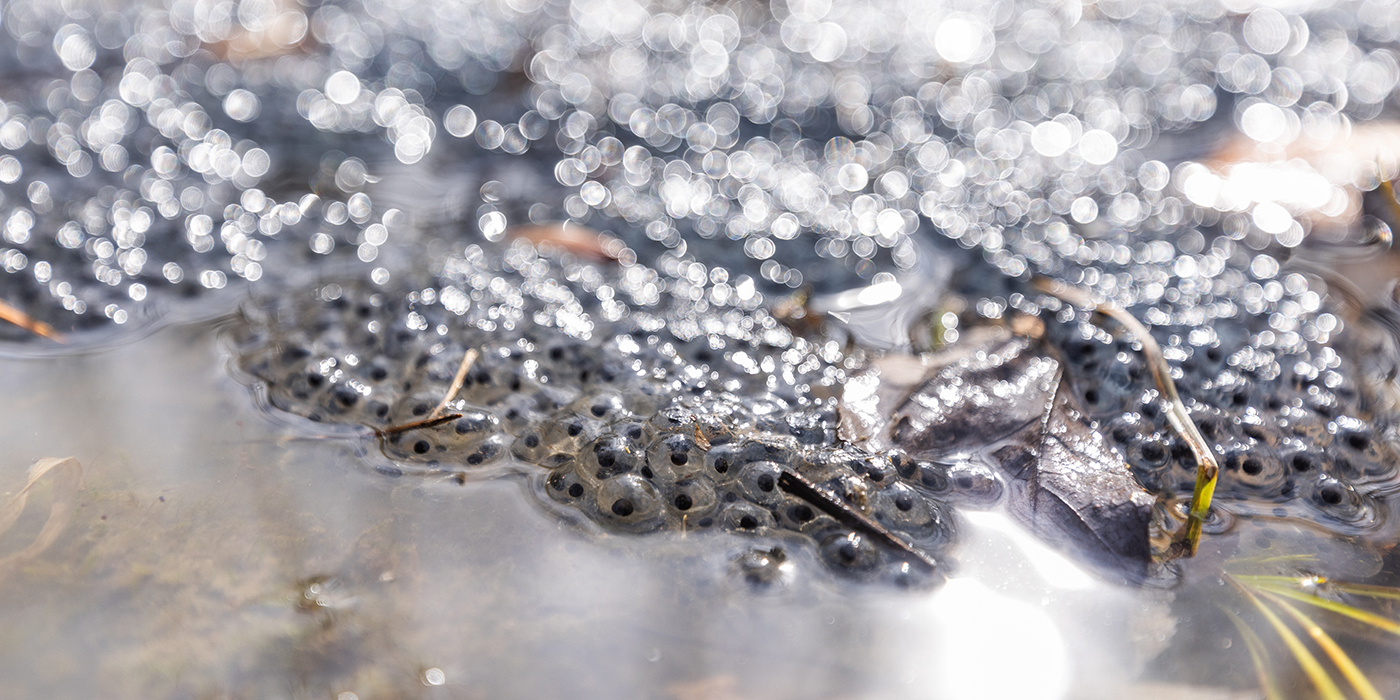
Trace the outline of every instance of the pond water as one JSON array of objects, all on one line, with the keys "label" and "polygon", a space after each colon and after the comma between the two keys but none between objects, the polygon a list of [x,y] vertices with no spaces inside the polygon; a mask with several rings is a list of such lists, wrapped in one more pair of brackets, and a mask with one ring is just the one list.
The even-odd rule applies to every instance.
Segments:
[{"label": "pond water", "polygon": [[[0,698],[477,698],[1167,698],[1398,697],[1400,310],[1392,229],[1399,224],[1400,13],[1387,2],[778,2],[583,0],[89,3],[12,0],[0,8],[0,625]],[[1196,551],[1188,505],[1215,462],[1220,481]]]},{"label": "pond water", "polygon": [[[545,517],[521,478],[468,484],[409,477],[388,479],[354,457],[355,441],[288,440],[288,431],[251,405],[244,388],[229,379],[213,324],[167,329],[104,352],[2,361],[10,473],[46,455],[81,455],[84,483],[68,532],[41,557],[6,576],[2,653],[7,697],[325,697],[353,691],[361,697],[483,697],[521,694],[584,697],[1061,697],[1070,686],[1086,697],[1116,697],[1171,630],[1164,597],[1106,586],[1002,517],[984,513],[967,525],[957,583],[922,593],[844,585],[823,575],[811,553],[788,546],[787,570],[771,588],[755,588],[734,573],[735,557],[785,544],[736,536],[598,537],[582,525]],[[25,545],[43,525],[52,493],[39,493],[5,540]],[[1021,672],[1012,678],[1001,667],[1011,658]]]}]

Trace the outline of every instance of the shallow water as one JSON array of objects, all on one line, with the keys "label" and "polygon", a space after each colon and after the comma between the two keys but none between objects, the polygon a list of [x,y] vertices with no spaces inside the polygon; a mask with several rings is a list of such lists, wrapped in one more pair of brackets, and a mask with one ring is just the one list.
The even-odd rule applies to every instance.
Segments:
[{"label": "shallow water", "polygon": [[[1106,697],[1133,678],[1136,639],[1165,615],[1159,596],[1105,587],[1003,519],[985,514],[968,524],[958,579],[934,593],[862,588],[823,576],[810,552],[791,547],[789,569],[771,589],[754,588],[731,571],[734,556],[772,543],[734,536],[600,537],[542,514],[521,479],[507,478],[462,486],[448,480],[384,477],[353,457],[354,442],[298,440],[247,401],[245,389],[228,378],[213,324],[170,328],[107,352],[43,359],[0,359],[7,433],[4,473],[14,476],[43,455],[77,455],[85,470],[78,514],[52,549],[0,582],[7,605],[0,607],[0,672],[8,681],[3,697],[323,697],[349,691],[364,697],[486,697],[525,694],[580,697],[1061,697],[1056,688],[1075,687],[1081,697]],[[7,552],[35,535],[52,494],[41,493],[4,540]],[[1023,675],[1008,680],[998,668],[1010,655]],[[446,681],[434,687],[430,669],[439,669]]]},{"label": "shallow water", "polygon": [[[0,672],[7,680],[3,697],[327,697],[350,691],[361,697],[489,697],[524,694],[597,698],[893,697],[898,698],[1251,697],[1246,656],[1221,667],[1209,612],[1228,599],[1210,573],[1221,559],[1204,551],[1180,604],[1169,591],[1108,585],[995,512],[966,513],[951,580],[933,592],[854,584],[826,575],[812,553],[790,543],[719,534],[600,537],[582,520],[563,522],[518,477],[468,483],[417,477],[387,478],[355,456],[356,441],[296,439],[284,423],[252,406],[223,368],[228,360],[213,323],[169,328],[108,351],[36,359],[0,359],[0,386],[9,438],[3,461],[9,491],[30,462],[48,455],[76,455],[85,470],[77,514],[52,549],[0,580]],[[771,586],[753,586],[735,571],[736,556],[783,546],[790,560]],[[1332,546],[1325,565],[1339,575],[1370,576],[1381,564],[1376,551]],[[6,554],[33,538],[54,495],[41,489],[3,542]],[[1384,684],[1388,652],[1383,644],[1355,655]],[[1234,554],[1232,536],[1206,542]]]}]

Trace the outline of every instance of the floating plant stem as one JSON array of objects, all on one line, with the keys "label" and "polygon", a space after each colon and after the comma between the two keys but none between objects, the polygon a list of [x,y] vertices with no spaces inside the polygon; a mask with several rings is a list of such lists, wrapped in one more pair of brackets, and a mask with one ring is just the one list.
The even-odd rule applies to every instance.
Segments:
[{"label": "floating plant stem", "polygon": [[1317,690],[1319,696],[1325,700],[1344,700],[1345,697],[1326,670],[1291,629],[1257,596],[1247,587],[1230,575],[1226,574],[1224,579],[1246,596],[1267,620],[1287,646],[1299,665]]},{"label": "floating plant stem", "polygon": [[48,324],[34,319],[19,309],[0,300],[0,319],[42,337],[61,343],[67,342],[65,336],[57,331]]},{"label": "floating plant stem", "polygon": [[1056,281],[1038,276],[1032,283],[1038,289],[1082,308],[1091,309],[1116,321],[1138,340],[1158,390],[1168,402],[1166,415],[1173,429],[1192,451],[1197,464],[1196,480],[1185,526],[1173,537],[1174,551],[1167,554],[1178,556],[1194,556],[1198,548],[1203,524],[1208,515],[1219,475],[1219,466],[1213,451],[1191,419],[1188,411],[1179,396],[1163,353],[1148,329],[1134,316],[1116,305],[1096,302],[1087,291]]},{"label": "floating plant stem", "polygon": [[785,469],[779,475],[778,484],[780,489],[810,503],[818,509],[846,525],[873,538],[898,552],[903,554],[914,563],[929,571],[936,569],[936,562],[925,553],[896,536],[875,520],[852,508],[841,500],[795,472]]},{"label": "floating plant stem", "polygon": [[1262,595],[1283,610],[1301,626],[1347,679],[1360,697],[1364,700],[1384,700],[1377,691],[1374,686],[1340,646],[1316,623],[1276,594],[1261,591]]},{"label": "floating plant stem", "polygon": [[1271,670],[1271,665],[1268,652],[1262,641],[1254,631],[1235,612],[1223,606],[1219,607],[1231,621],[1241,636],[1251,657],[1260,685],[1266,700],[1280,700],[1284,697],[1278,687],[1277,682]]},{"label": "floating plant stem", "polygon": [[465,382],[466,375],[480,355],[476,348],[468,348],[461,361],[448,390],[438,405],[428,414],[430,419],[438,417],[446,407],[455,397]]}]

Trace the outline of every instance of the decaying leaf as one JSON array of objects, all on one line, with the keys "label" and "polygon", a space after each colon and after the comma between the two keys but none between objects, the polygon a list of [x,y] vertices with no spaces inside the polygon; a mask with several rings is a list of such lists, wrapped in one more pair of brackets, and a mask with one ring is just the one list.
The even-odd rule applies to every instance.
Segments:
[{"label": "decaying leaf", "polygon": [[[1153,557],[1148,528],[1154,500],[1088,419],[1072,391],[1066,391],[1062,366],[1042,341],[997,329],[968,335],[962,343],[924,359],[890,358],[876,364],[871,373],[848,382],[843,409],[843,429],[846,439],[862,441],[874,449],[899,448],[918,458],[940,459],[959,454],[978,453],[998,465],[1010,482],[1008,510],[1042,538],[1085,555],[1092,563],[1135,579],[1146,576]],[[924,370],[917,381],[910,381],[920,367]]]},{"label": "decaying leaf", "polygon": [[4,577],[17,568],[39,556],[54,543],[70,522],[82,487],[82,467],[74,457],[62,458],[47,458],[39,460],[30,468],[26,484],[0,510],[0,536],[8,531],[19,518],[26,506],[30,492],[34,486],[50,472],[54,474],[54,497],[49,516],[40,532],[28,546],[0,559],[0,578]]}]

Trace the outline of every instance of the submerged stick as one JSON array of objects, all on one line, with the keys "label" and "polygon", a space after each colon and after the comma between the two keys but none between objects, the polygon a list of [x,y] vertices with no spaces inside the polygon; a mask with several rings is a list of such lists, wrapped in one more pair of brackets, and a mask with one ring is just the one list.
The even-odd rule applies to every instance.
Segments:
[{"label": "submerged stick", "polygon": [[795,472],[785,469],[779,474],[778,485],[781,490],[806,501],[838,521],[866,535],[903,554],[914,563],[931,572],[936,569],[936,562],[925,553],[896,536],[875,520],[852,508],[841,500]]},{"label": "submerged stick", "polygon": [[474,348],[468,348],[455,374],[452,382],[446,394],[437,406],[428,414],[430,419],[439,416],[460,390],[465,382],[466,375],[479,356],[479,352]]},{"label": "submerged stick", "polygon": [[0,319],[35,334],[59,343],[66,343],[66,337],[48,324],[34,319],[19,309],[3,301],[0,301]]},{"label": "submerged stick", "polygon": [[1181,551],[1168,553],[1180,556],[1194,556],[1198,548],[1203,524],[1208,515],[1219,475],[1219,465],[1213,451],[1191,419],[1188,411],[1179,397],[1167,363],[1161,349],[1147,328],[1134,316],[1116,305],[1096,302],[1087,291],[1038,276],[1032,283],[1035,288],[1081,308],[1091,309],[1118,322],[1138,340],[1157,388],[1169,404],[1166,413],[1169,422],[1177,434],[1191,449],[1197,464],[1196,480],[1185,526],[1173,538],[1173,548]]}]

